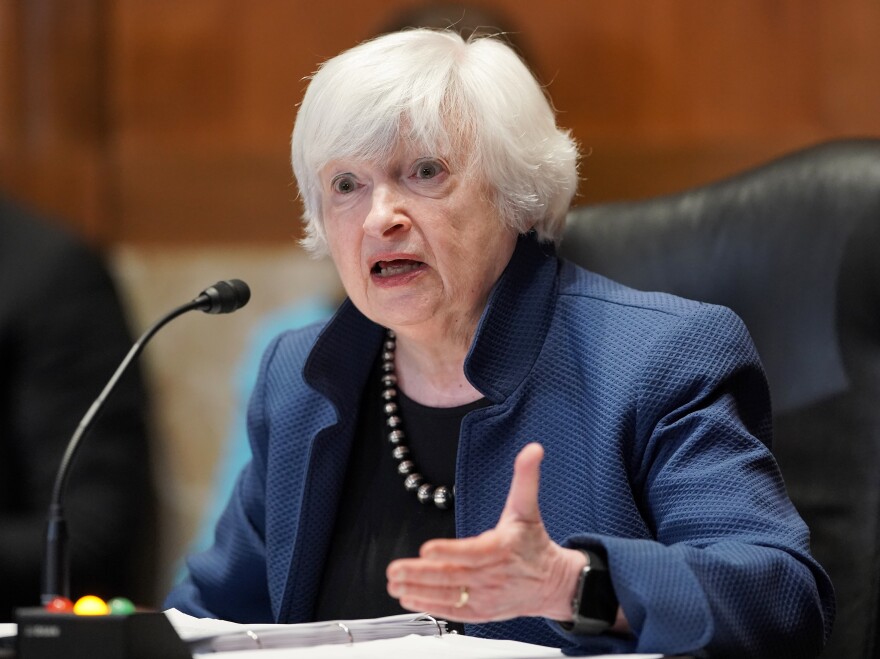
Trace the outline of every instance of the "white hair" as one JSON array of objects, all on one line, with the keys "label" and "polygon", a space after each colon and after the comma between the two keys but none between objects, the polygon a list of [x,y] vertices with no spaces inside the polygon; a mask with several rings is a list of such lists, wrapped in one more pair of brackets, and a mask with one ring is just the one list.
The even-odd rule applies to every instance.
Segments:
[{"label": "white hair", "polygon": [[577,187],[577,148],[569,132],[556,127],[555,114],[545,93],[521,59],[504,42],[487,36],[466,41],[455,32],[418,29],[393,33],[367,41],[323,63],[313,75],[297,115],[291,146],[292,164],[304,206],[305,236],[301,244],[317,256],[328,253],[322,216],[319,171],[332,159],[351,158],[380,162],[389,156],[401,138],[409,139],[443,156],[468,158],[462,166],[473,167],[493,195],[500,220],[521,234],[534,229],[541,240],[557,242],[564,226],[565,216]]}]

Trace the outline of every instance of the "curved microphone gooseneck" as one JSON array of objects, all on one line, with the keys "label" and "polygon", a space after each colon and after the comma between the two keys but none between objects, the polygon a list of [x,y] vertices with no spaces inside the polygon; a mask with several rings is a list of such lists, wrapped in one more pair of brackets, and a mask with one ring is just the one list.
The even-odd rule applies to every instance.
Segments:
[{"label": "curved microphone gooseneck", "polygon": [[69,552],[67,544],[67,527],[61,502],[71,465],[83,438],[91,427],[105,401],[129,366],[156,332],[172,320],[185,313],[197,309],[210,314],[222,314],[234,312],[247,304],[250,298],[250,290],[246,282],[236,279],[219,282],[203,291],[191,301],[169,312],[148,329],[143,334],[134,344],[104,388],[83,417],[69,441],[56,475],[48,512],[48,522],[45,541],[41,602],[44,606],[57,596],[69,597]]}]

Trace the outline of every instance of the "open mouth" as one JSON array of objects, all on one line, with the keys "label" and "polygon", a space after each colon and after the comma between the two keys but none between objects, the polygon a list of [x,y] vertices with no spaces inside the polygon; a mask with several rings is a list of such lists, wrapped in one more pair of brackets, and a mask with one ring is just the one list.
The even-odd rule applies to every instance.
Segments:
[{"label": "open mouth", "polygon": [[424,263],[419,261],[403,259],[388,261],[378,261],[371,270],[372,274],[382,277],[388,277],[405,274],[409,273],[424,267]]}]

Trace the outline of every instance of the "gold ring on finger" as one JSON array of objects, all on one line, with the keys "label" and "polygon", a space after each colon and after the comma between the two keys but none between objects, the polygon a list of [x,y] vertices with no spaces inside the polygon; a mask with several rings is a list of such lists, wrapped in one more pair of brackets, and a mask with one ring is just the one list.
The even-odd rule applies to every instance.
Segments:
[{"label": "gold ring on finger", "polygon": [[460,595],[458,601],[454,604],[454,608],[461,608],[467,604],[469,600],[469,594],[467,586],[460,586]]}]

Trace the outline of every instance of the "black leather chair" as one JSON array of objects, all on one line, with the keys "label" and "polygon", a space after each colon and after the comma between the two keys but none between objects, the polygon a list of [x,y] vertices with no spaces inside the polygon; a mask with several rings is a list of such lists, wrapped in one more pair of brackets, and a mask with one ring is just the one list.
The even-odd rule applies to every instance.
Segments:
[{"label": "black leather chair", "polygon": [[836,588],[838,608],[834,630],[823,657],[855,659],[880,657],[880,339],[880,138],[832,142],[803,150],[730,178],[677,194],[641,201],[585,206],[571,211],[561,254],[587,268],[637,288],[662,291],[732,307],[746,322],[766,367],[774,404],[775,450],[791,497],[811,528],[813,553],[829,572]]}]

